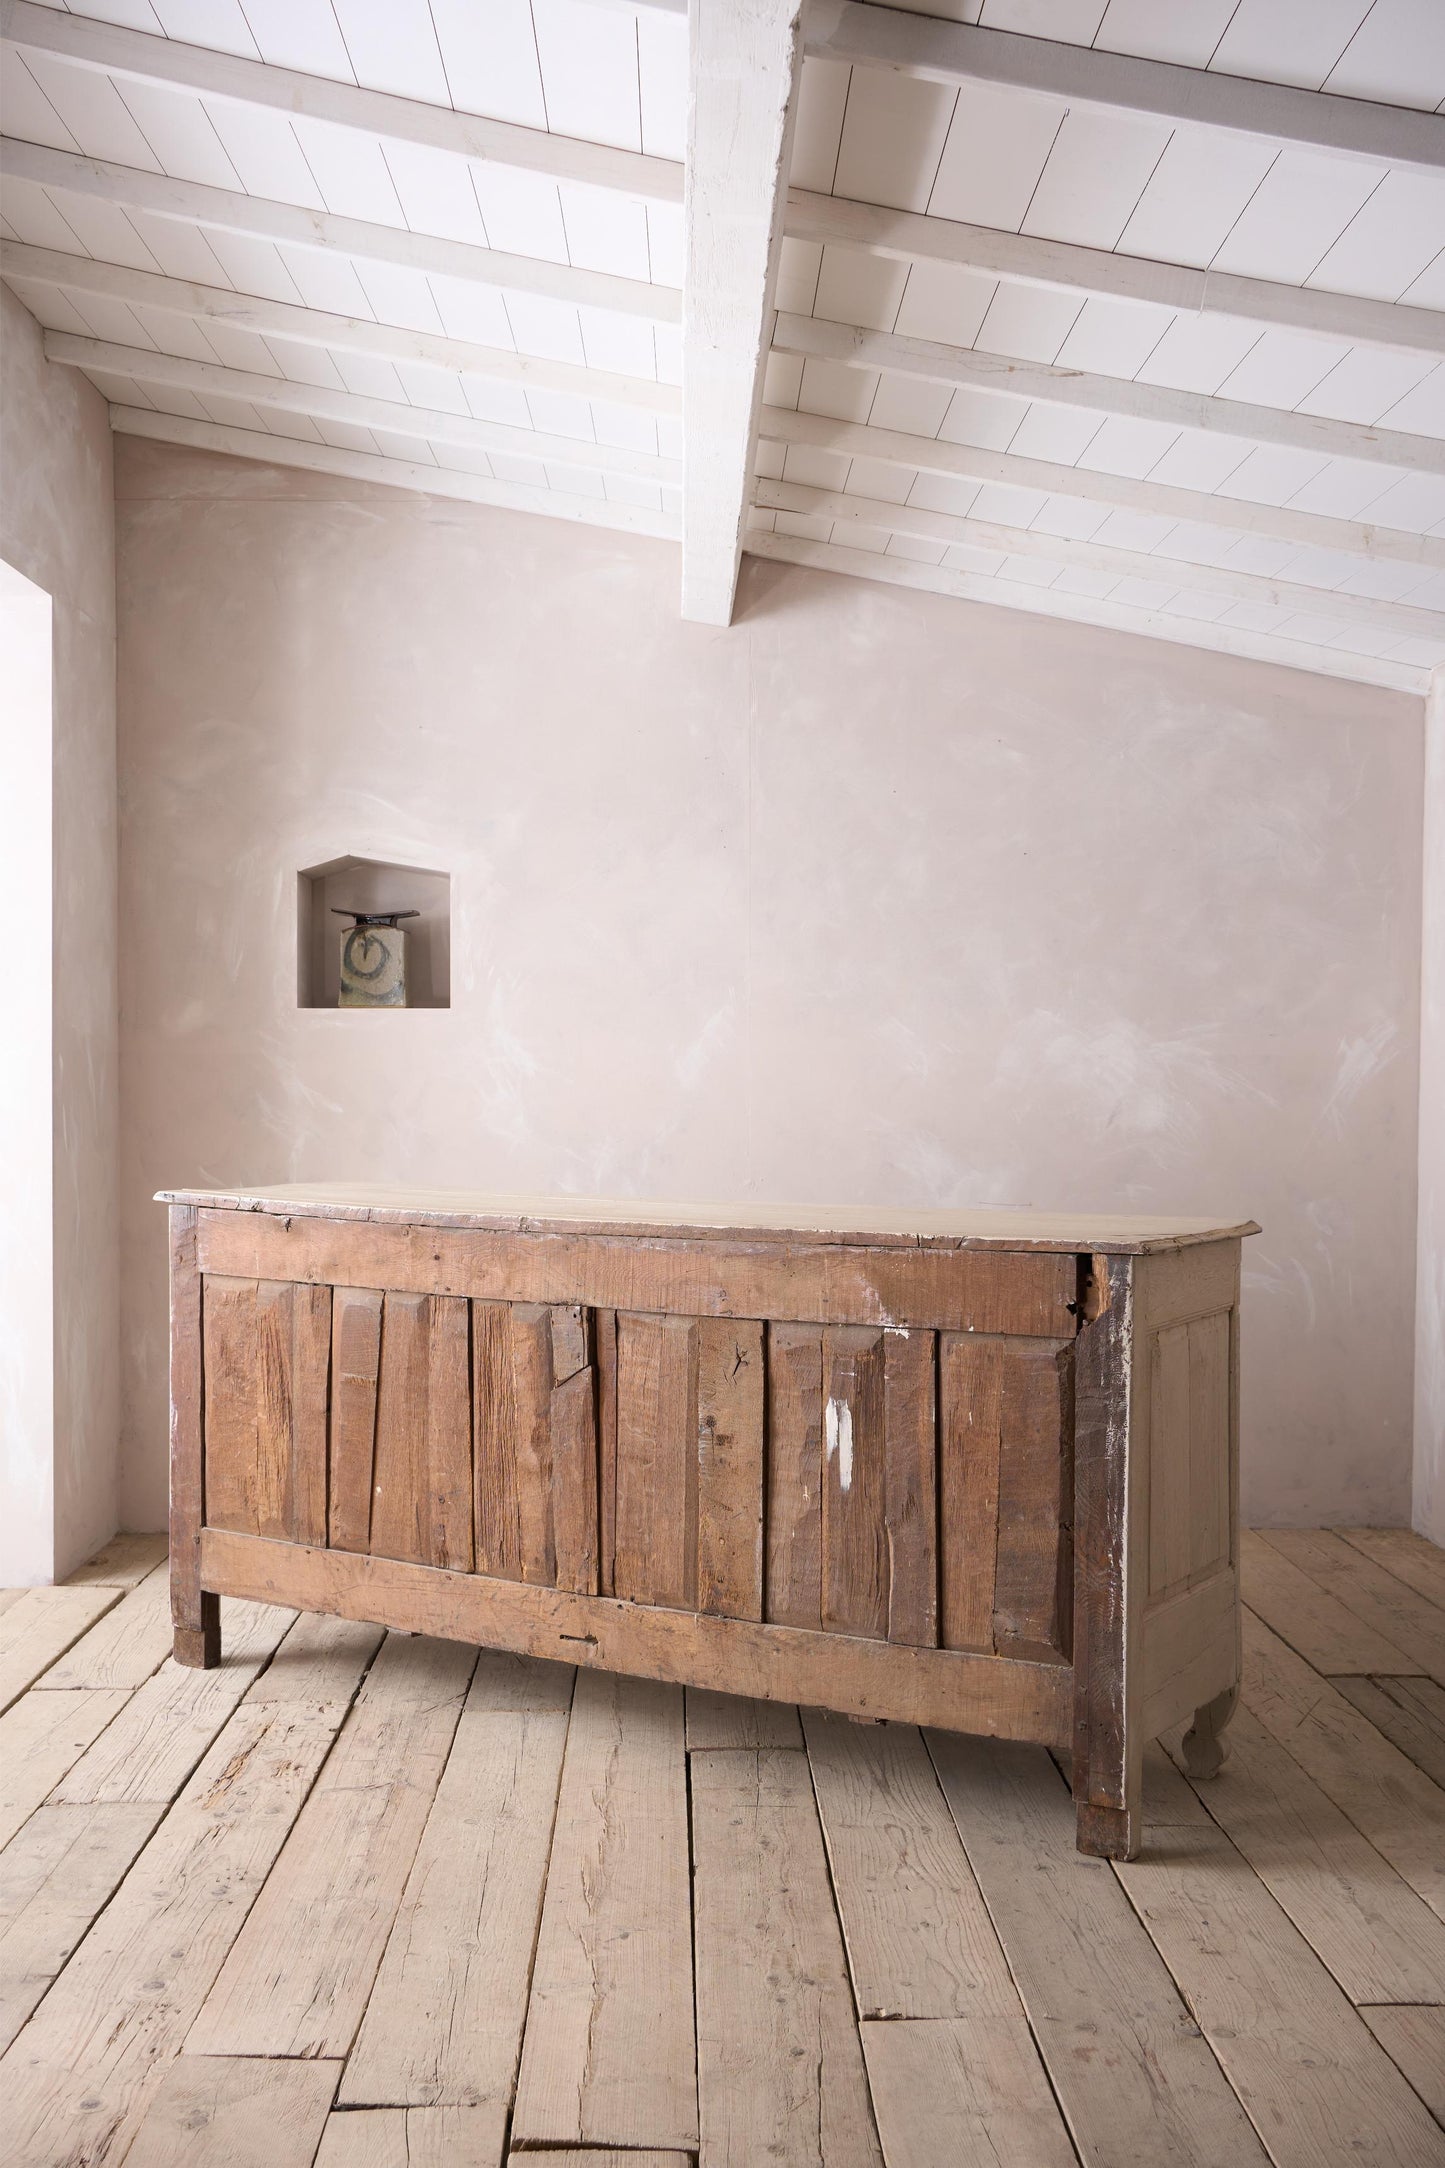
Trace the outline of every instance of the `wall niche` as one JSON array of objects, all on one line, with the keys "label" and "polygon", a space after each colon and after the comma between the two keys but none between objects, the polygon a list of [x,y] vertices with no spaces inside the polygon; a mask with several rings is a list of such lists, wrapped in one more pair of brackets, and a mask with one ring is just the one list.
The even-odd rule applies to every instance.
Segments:
[{"label": "wall niche", "polygon": [[[349,922],[334,911],[372,913],[416,910],[420,916],[402,921],[407,935],[406,966],[407,1008],[450,1008],[450,877],[446,872],[348,855],[297,872],[298,1008],[338,1009],[340,939]],[[344,1014],[379,1013],[347,1009]]]}]

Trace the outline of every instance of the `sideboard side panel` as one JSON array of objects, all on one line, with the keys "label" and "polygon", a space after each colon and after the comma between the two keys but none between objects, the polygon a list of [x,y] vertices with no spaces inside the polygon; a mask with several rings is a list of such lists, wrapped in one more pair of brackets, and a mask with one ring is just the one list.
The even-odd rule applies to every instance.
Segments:
[{"label": "sideboard side panel", "polygon": [[176,1659],[187,1666],[213,1668],[220,1663],[219,1596],[201,1586],[201,1545],[204,1510],[202,1279],[197,1260],[197,1210],[192,1206],[172,1205],[169,1216],[170,1244],[170,1501],[169,1508],[170,1594]]}]

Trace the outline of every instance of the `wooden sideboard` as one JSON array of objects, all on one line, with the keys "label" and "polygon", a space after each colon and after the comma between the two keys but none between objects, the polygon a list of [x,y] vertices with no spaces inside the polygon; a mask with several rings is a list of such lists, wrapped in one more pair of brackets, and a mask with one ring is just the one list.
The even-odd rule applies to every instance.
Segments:
[{"label": "wooden sideboard", "polygon": [[289,1186],[260,1192],[163,1192],[171,1212],[172,1596],[178,1661],[219,1662],[219,1594],[256,1598],[635,1674],[1041,1744],[1071,1756],[1081,1849],[1119,1858],[1138,1852],[1141,1751],[1158,1731],[1193,1716],[1186,1749],[1197,1772],[1217,1769],[1238,1680],[1238,1304],[1241,1225],[1010,1213],[790,1213]]}]

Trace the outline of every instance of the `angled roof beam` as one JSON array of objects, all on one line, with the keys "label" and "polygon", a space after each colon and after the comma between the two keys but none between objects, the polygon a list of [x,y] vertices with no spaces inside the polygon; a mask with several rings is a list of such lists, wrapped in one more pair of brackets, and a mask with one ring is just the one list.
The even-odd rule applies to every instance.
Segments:
[{"label": "angled roof beam", "polygon": [[800,56],[800,0],[695,0],[690,15],[690,74],[683,330],[684,456],[682,615],[698,622],[727,625],[731,620],[782,237],[781,209],[790,154]]},{"label": "angled roof beam", "polygon": [[282,244],[335,252],[372,262],[385,263],[659,321],[677,321],[681,300],[675,288],[503,252],[386,225],[331,214],[84,157],[78,154],[7,138],[0,142],[0,172],[60,191],[96,198],[164,218]]},{"label": "angled roof beam", "polygon": [[835,244],[894,259],[938,262],[1024,284],[1173,308],[1183,313],[1228,317],[1397,352],[1445,356],[1445,314],[1426,309],[1193,268],[871,205],[795,189],[789,192],[785,228],[791,238]]},{"label": "angled roof beam", "polygon": [[812,0],[807,20],[808,55],[899,72],[943,84],[974,82],[1054,97],[1068,104],[1228,131],[1347,158],[1377,161],[1428,175],[1445,172],[1445,121],[1431,113],[1177,65],[843,0]]},{"label": "angled roof beam", "polygon": [[110,420],[113,431],[243,458],[469,502],[537,513],[592,525],[675,539],[678,531],[676,517],[669,512],[537,486],[500,481],[463,471],[303,442],[292,438],[114,404],[110,406]]},{"label": "angled roof beam", "polygon": [[855,495],[760,479],[755,492],[756,506],[847,526],[1049,562],[1067,567],[1219,595],[1292,614],[1312,614],[1405,637],[1445,639],[1445,614],[1399,602],[1363,597],[1243,571],[1006,525],[968,515],[962,517]]},{"label": "angled roof beam", "polygon": [[984,483],[998,483],[1184,522],[1199,522],[1231,531],[1382,560],[1445,569],[1445,539],[1117,475],[1102,469],[1087,469],[764,405],[758,430],[762,439],[873,459],[911,470]]},{"label": "angled roof beam", "polygon": [[750,555],[1021,611],[1026,614],[1093,625],[1416,694],[1425,692],[1430,672],[1420,665],[1363,655],[1280,633],[1263,633],[1040,586],[938,566],[928,566],[911,559],[755,530],[746,539]]},{"label": "angled roof beam", "polygon": [[1445,440],[1300,413],[886,333],[822,319],[779,314],[774,331],[774,351],[829,360],[868,370],[885,370],[939,384],[1044,403],[1301,450],[1325,457],[1349,458],[1445,476]]},{"label": "angled roof beam", "polygon": [[43,336],[46,358],[59,364],[138,382],[183,390],[203,399],[208,395],[438,443],[632,476],[675,486],[680,477],[677,462],[661,455],[540,432],[398,401],[381,399],[89,338],[50,331]]},{"label": "angled roof beam", "polygon": [[33,0],[0,0],[0,38],[15,49],[43,54],[83,68],[320,121],[544,175],[555,180],[609,189],[639,200],[677,203],[682,197],[682,170],[678,162],[459,112],[421,100],[374,91],[33,4]]},{"label": "angled roof beam", "polygon": [[206,323],[404,364],[424,364],[529,390],[558,392],[614,405],[676,415],[681,411],[680,389],[675,385],[478,344],[472,342],[325,312],[0,239],[0,275],[11,281],[83,295],[92,294]]}]

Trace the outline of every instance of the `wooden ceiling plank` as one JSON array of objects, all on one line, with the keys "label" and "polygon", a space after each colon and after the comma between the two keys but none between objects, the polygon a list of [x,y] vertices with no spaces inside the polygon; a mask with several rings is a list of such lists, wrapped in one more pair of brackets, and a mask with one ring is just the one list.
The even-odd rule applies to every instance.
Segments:
[{"label": "wooden ceiling plank", "polygon": [[494,480],[463,471],[350,451],[225,425],[200,422],[151,410],[111,405],[110,424],[116,432],[310,472],[468,502],[530,512],[667,539],[677,539],[678,521],[672,513],[544,487]]},{"label": "wooden ceiling plank", "polygon": [[789,238],[854,249],[900,260],[936,263],[984,273],[1013,283],[1168,307],[1189,315],[1222,316],[1365,346],[1445,358],[1445,312],[1182,265],[859,202],[799,189],[789,190],[785,224]]},{"label": "wooden ceiling plank", "polygon": [[814,0],[808,13],[806,49],[810,56],[888,70],[942,84],[973,82],[1063,100],[1068,106],[1214,128],[1350,159],[1363,159],[1435,176],[1445,173],[1445,124],[1433,113],[1331,94],[967,24],[844,0]]},{"label": "wooden ceiling plank", "polygon": [[1169,582],[1196,592],[1213,593],[1298,614],[1311,614],[1413,637],[1445,639],[1445,614],[1399,602],[1372,599],[1229,568],[1006,525],[970,515],[966,517],[762,478],[755,485],[754,502],[760,509],[779,510],[957,546],[972,547],[1130,578]]},{"label": "wooden ceiling plank", "polygon": [[1180,521],[1196,521],[1244,535],[1268,536],[1302,546],[1315,546],[1359,556],[1445,569],[1445,539],[1113,474],[1103,469],[1086,469],[765,405],[758,422],[760,439],[882,461],[906,469],[1028,489]]},{"label": "wooden ceiling plank", "polygon": [[746,539],[747,553],[761,557],[924,591],[1127,632],[1418,695],[1425,693],[1430,673],[1425,668],[1220,624],[1018,583],[851,548],[753,530]]},{"label": "wooden ceiling plank", "polygon": [[676,161],[464,113],[424,100],[364,88],[33,4],[35,0],[0,0],[0,39],[18,51],[48,55],[69,65],[291,115],[300,115],[395,141],[408,142],[551,177],[614,190],[644,201],[679,202],[682,195],[682,169]]},{"label": "wooden ceiling plank", "polygon": [[1194,430],[1430,473],[1445,474],[1445,440],[1065,367],[877,331],[862,326],[779,313],[774,332],[774,351],[835,361],[860,368],[887,370],[937,383]]},{"label": "wooden ceiling plank", "polygon": [[800,0],[712,0],[691,10],[683,341],[684,429],[682,615],[695,622],[726,625],[731,621],[782,238],[782,204],[790,158],[800,60]]},{"label": "wooden ceiling plank", "polygon": [[560,462],[676,486],[680,476],[677,462],[660,455],[476,419],[470,416],[234,369],[223,365],[54,332],[44,334],[46,358],[61,365],[190,392],[203,400],[209,396],[239,399],[258,406],[434,442],[454,443],[470,450]]},{"label": "wooden ceiling plank", "polygon": [[670,323],[679,319],[680,300],[676,289],[433,236],[150,173],[7,138],[0,142],[0,173],[58,191],[112,203],[174,221],[487,285]]},{"label": "wooden ceiling plank", "polygon": [[679,388],[658,381],[522,353],[266,299],[0,239],[0,276],[51,288],[102,296],[163,311],[176,317],[400,363],[428,365],[532,390],[560,392],[619,406],[677,416],[682,408]]}]

